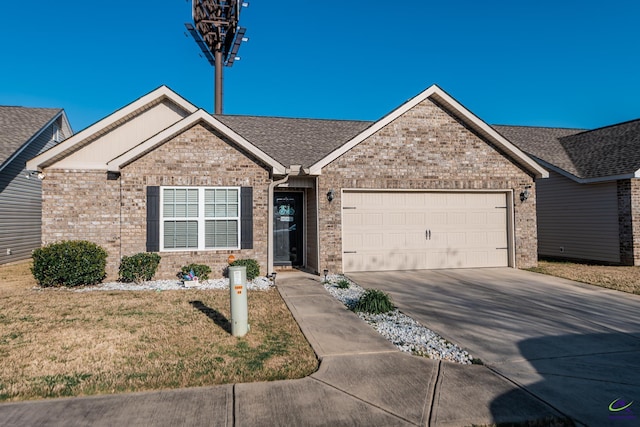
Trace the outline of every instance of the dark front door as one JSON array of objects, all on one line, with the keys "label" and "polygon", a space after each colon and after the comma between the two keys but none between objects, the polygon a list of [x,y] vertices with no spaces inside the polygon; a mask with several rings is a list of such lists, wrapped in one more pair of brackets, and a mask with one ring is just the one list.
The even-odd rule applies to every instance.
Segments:
[{"label": "dark front door", "polygon": [[287,193],[275,193],[274,198],[274,265],[292,265],[299,266],[303,265],[303,193],[289,192]]}]

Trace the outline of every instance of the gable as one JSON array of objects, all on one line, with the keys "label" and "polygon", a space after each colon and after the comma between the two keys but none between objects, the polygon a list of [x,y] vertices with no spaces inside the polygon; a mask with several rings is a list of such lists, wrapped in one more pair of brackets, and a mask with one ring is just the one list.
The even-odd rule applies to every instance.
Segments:
[{"label": "gable", "polygon": [[177,122],[186,117],[189,113],[169,100],[165,99],[135,116],[128,119],[110,131],[99,136],[88,144],[71,153],[57,162],[55,167],[62,169],[105,169],[108,162],[122,153],[131,149],[142,141],[146,140]]},{"label": "gable", "polygon": [[[352,175],[357,178],[386,177],[408,181],[416,179],[427,179],[445,181],[468,179],[475,176],[488,178],[507,177],[523,175],[523,167],[500,151],[498,147],[482,138],[430,99],[425,99],[365,139],[324,167],[326,173],[339,171],[342,176]],[[524,172],[531,174],[525,168]]]},{"label": "gable", "polygon": [[138,99],[64,141],[56,146],[27,162],[27,169],[32,170],[41,170],[47,167],[89,169],[106,169],[107,162],[125,150],[141,142],[140,138],[148,138],[198,109],[165,86],[161,87]]},{"label": "gable", "polygon": [[[19,150],[23,149],[25,144],[36,138],[52,124],[59,117],[63,115],[62,109],[36,108],[32,108],[5,106],[0,106],[0,169],[14,157]],[[65,117],[64,123],[69,127]]]},{"label": "gable", "polygon": [[[396,120],[418,106],[424,101],[429,100],[438,108],[447,114],[456,118],[461,125],[480,137],[489,144],[493,145],[498,150],[506,157],[533,176],[547,178],[549,173],[525,153],[468,110],[437,86],[433,85],[423,92],[405,103],[323,158],[309,168],[311,174],[316,175],[321,174],[323,168]],[[428,122],[433,117],[425,116],[419,119]],[[446,139],[439,142],[446,143]]]}]

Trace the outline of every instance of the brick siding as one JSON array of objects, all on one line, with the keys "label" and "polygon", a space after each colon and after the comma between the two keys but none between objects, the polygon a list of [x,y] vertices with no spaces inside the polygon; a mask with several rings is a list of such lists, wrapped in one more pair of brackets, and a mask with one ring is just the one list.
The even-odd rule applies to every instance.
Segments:
[{"label": "brick siding", "polygon": [[640,179],[635,178],[627,180],[618,180],[618,214],[619,224],[620,254],[621,264],[639,266],[640,264]]},{"label": "brick siding", "polygon": [[[321,241],[320,269],[326,268],[333,272],[342,272],[341,188],[356,189],[489,190],[501,189],[514,191],[515,262],[517,267],[525,268],[537,265],[537,248],[535,183],[530,175],[505,157],[492,146],[472,132],[430,100],[426,100],[401,116],[324,168],[319,179],[319,194],[325,194],[331,189],[336,190],[335,198],[330,204],[325,197],[320,197],[320,209],[319,222]],[[519,195],[525,185],[531,185],[531,197],[524,203],[519,200]]]},{"label": "brick siding", "polygon": [[212,268],[212,277],[221,277],[226,266],[228,256],[232,254],[237,258],[254,258],[260,263],[262,273],[266,273],[267,251],[267,207],[269,176],[267,170],[224,141],[211,129],[196,125],[144,156],[122,168],[120,178],[108,181],[106,172],[58,170],[48,170],[44,188],[43,219],[43,239],[47,242],[65,239],[86,239],[101,245],[109,252],[107,271],[109,280],[116,280],[120,257],[146,251],[146,186],[253,186],[253,249],[221,251],[195,251],[159,252],[162,258],[156,278],[175,278],[181,266],[190,263],[206,264]]}]

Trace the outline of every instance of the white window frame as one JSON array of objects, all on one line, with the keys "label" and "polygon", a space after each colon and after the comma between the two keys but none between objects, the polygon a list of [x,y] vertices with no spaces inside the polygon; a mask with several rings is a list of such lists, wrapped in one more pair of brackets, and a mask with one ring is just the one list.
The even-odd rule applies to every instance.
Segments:
[{"label": "white window frame", "polygon": [[52,130],[52,141],[58,143],[61,141],[61,133],[60,128],[57,123],[53,123]]},{"label": "white window frame", "polygon": [[[184,186],[160,186],[160,252],[210,251],[237,250],[241,248],[241,214],[242,210],[241,201],[241,187],[219,186],[198,187]],[[175,190],[198,190],[198,217],[164,217],[164,190],[168,189]],[[165,221],[183,221],[181,220],[196,221],[198,224],[198,246],[186,248],[165,248],[164,235]],[[236,190],[238,195],[238,212],[237,216],[231,217],[205,217],[205,190]],[[236,220],[238,225],[237,228],[237,245],[228,247],[213,247],[209,248],[205,246],[205,225],[207,220]]]}]

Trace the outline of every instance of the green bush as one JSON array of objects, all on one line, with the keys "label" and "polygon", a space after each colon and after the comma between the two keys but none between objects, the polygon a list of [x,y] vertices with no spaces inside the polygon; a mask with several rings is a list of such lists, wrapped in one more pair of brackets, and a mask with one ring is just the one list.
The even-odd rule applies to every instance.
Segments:
[{"label": "green bush", "polygon": [[161,258],[157,253],[140,253],[130,256],[124,256],[122,257],[119,269],[119,281],[127,283],[132,282],[138,283],[143,281],[147,281],[152,279],[156,272]]},{"label": "green bush", "polygon": [[370,289],[365,291],[356,304],[353,310],[357,312],[359,311],[374,314],[386,313],[394,309],[393,304],[389,295],[382,291],[374,289]]},{"label": "green bush", "polygon": [[55,243],[34,250],[32,255],[33,263],[31,270],[38,284],[43,287],[63,286],[72,287],[84,285],[93,285],[102,281],[107,276],[105,272],[107,253],[103,248],[89,241],[64,241]]},{"label": "green bush", "polygon": [[253,259],[238,259],[231,263],[230,266],[245,266],[246,270],[247,280],[250,281],[254,279],[260,275],[260,269],[259,265],[257,261]]},{"label": "green bush", "polygon": [[344,279],[341,279],[337,282],[336,287],[340,289],[348,289],[350,286],[350,282],[346,279],[342,278]]},{"label": "green bush", "polygon": [[198,279],[203,281],[208,279],[211,272],[211,268],[209,266],[200,264],[189,264],[189,265],[181,267],[181,277],[189,274],[192,270],[194,274]]}]

